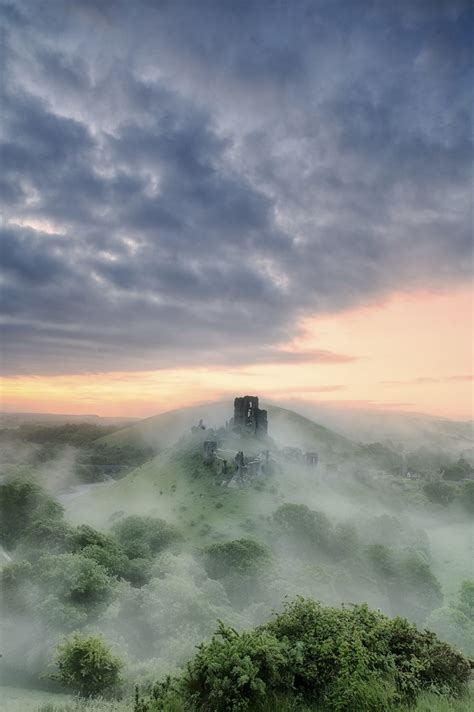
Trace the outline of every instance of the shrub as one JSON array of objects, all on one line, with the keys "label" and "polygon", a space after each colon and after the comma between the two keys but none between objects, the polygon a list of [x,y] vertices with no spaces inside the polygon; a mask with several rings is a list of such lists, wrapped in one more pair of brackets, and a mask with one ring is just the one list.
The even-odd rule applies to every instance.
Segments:
[{"label": "shrub", "polygon": [[65,686],[70,688],[85,697],[97,696],[117,687],[121,683],[120,671],[123,666],[122,661],[112,653],[102,638],[95,636],[81,637],[78,633],[74,634],[58,647],[55,662],[59,672],[52,677],[58,680]]},{"label": "shrub", "polygon": [[454,488],[446,482],[440,481],[434,481],[424,484],[423,489],[424,493],[429,500],[430,501],[436,504],[440,504],[446,506],[453,501],[455,494]]},{"label": "shrub", "polygon": [[291,672],[287,664],[289,655],[286,644],[278,640],[262,628],[240,634],[221,623],[217,633],[208,645],[201,645],[196,656],[188,666],[186,678],[186,696],[189,702],[201,708],[216,710],[251,710],[264,701],[269,693],[291,686]]},{"label": "shrub", "polygon": [[267,624],[240,635],[220,624],[218,634],[206,645],[201,645],[182,682],[185,699],[199,709],[211,709],[215,712],[257,710],[266,699],[291,694],[294,700],[318,705],[327,712],[381,712],[392,709],[401,701],[413,702],[423,689],[450,694],[463,693],[469,679],[470,669],[468,661],[459,653],[427,631],[421,632],[402,618],[391,620],[378,612],[370,611],[366,605],[340,609],[325,607],[316,602],[299,598],[286,606],[282,612]]},{"label": "shrub", "polygon": [[469,481],[464,483],[461,490],[461,502],[462,504],[468,512],[474,514],[474,481]]},{"label": "shrub", "polygon": [[469,619],[462,611],[452,607],[443,607],[433,611],[427,619],[425,623],[426,628],[432,631],[442,639],[461,650],[467,655],[474,657],[474,622]]},{"label": "shrub", "polygon": [[462,582],[459,593],[459,600],[458,607],[474,624],[474,580],[467,580]]},{"label": "shrub", "polygon": [[211,578],[220,579],[228,575],[255,575],[262,571],[271,561],[271,552],[267,546],[252,539],[244,539],[235,540],[208,546],[204,551],[204,564],[206,571]]},{"label": "shrub", "polygon": [[31,589],[31,585],[32,565],[27,561],[22,560],[18,561],[14,561],[3,566],[0,572],[0,589],[2,596],[2,603],[9,612],[23,612],[27,610],[29,602],[28,598],[28,594]]},{"label": "shrub", "polygon": [[94,561],[79,554],[62,554],[42,557],[38,562],[35,574],[35,578],[45,591],[51,594],[62,603],[84,608],[91,611],[101,607],[110,601],[113,595],[113,583],[103,568]]},{"label": "shrub", "polygon": [[439,640],[435,634],[428,631],[419,632],[413,624],[401,618],[395,618],[391,624],[391,632],[389,647],[397,665],[398,684],[406,697],[414,699],[421,689],[427,689],[440,693],[459,695],[465,691],[470,677],[470,665],[468,660],[446,643]]},{"label": "shrub", "polygon": [[114,525],[112,529],[117,539],[124,547],[126,552],[130,558],[150,558],[171,545],[180,541],[183,538],[178,529],[174,526],[161,519],[144,516],[133,515],[127,517]]},{"label": "shrub", "polygon": [[63,515],[63,507],[46,493],[37,483],[26,480],[15,480],[0,485],[0,541],[7,549],[12,548],[23,535],[26,529],[37,520],[48,521],[61,519]]},{"label": "shrub", "polygon": [[58,553],[65,553],[71,550],[72,527],[64,521],[60,519],[37,519],[24,530],[19,548],[20,553],[29,558],[41,555],[42,550],[46,550],[47,554]]},{"label": "shrub", "polygon": [[307,548],[311,551],[315,545],[323,548],[328,548],[330,544],[332,535],[332,526],[326,515],[320,512],[311,510],[305,505],[291,503],[280,506],[274,514],[273,519],[280,531],[296,539],[298,546],[302,546]]},{"label": "shrub", "polygon": [[458,481],[468,477],[472,474],[473,468],[466,459],[460,458],[457,462],[446,467],[443,474],[443,479],[451,481]]}]

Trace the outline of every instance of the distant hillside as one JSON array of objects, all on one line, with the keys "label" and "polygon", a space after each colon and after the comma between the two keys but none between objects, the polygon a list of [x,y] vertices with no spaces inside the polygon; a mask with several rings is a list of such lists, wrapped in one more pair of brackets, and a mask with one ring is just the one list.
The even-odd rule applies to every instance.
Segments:
[{"label": "distant hillside", "polygon": [[100,416],[93,414],[85,414],[81,415],[73,414],[67,414],[15,412],[0,412],[0,427],[17,427],[21,425],[28,424],[55,425],[69,423],[91,423],[99,425],[103,425],[128,424],[137,419],[132,417],[106,416]]},{"label": "distant hillside", "polygon": [[315,449],[333,450],[341,454],[349,454],[356,451],[358,447],[356,443],[332,430],[319,424],[308,418],[291,410],[272,405],[264,405],[268,412],[269,424],[269,434],[280,444],[300,447],[306,450]]},{"label": "distant hillside", "polygon": [[102,439],[105,444],[121,446],[126,444],[137,445],[145,445],[159,450],[170,446],[183,434],[190,431],[191,427],[203,419],[206,426],[217,427],[224,424],[232,415],[232,405],[228,401],[187,407],[169,411],[140,420]]},{"label": "distant hillside", "polygon": [[355,408],[326,404],[310,404],[295,402],[287,404],[289,408],[294,408],[309,418],[358,442],[390,441],[402,445],[408,450],[424,446],[430,448],[442,448],[458,457],[464,450],[474,447],[474,424],[472,420],[459,421],[418,413]]},{"label": "distant hillside", "polygon": [[[207,427],[218,427],[225,424],[233,415],[233,401],[219,401],[170,411],[144,419],[103,438],[102,442],[112,445],[145,445],[160,450],[170,446],[182,435],[190,431],[190,428],[202,419]],[[349,439],[291,410],[263,403],[261,406],[268,409],[269,427],[268,434],[281,446],[296,446],[307,450],[332,449],[348,454],[357,449],[357,445]]]}]

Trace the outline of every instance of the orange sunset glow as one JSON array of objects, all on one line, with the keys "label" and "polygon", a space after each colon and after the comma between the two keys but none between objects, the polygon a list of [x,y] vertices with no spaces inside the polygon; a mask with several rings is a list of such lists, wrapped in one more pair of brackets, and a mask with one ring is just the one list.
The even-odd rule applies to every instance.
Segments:
[{"label": "orange sunset glow", "polygon": [[303,352],[321,348],[350,357],[345,363],[262,363],[237,367],[170,368],[154,371],[95,373],[75,375],[12,377],[3,379],[2,388],[3,409],[11,411],[44,411],[57,413],[138,416],[145,416],[197,402],[227,397],[236,392],[259,392],[268,399],[291,399],[413,411],[459,419],[472,418],[473,395],[472,384],[472,334],[473,292],[467,288],[439,295],[426,291],[394,295],[385,302],[332,315],[309,317],[300,323],[300,338],[284,346],[287,351]]}]

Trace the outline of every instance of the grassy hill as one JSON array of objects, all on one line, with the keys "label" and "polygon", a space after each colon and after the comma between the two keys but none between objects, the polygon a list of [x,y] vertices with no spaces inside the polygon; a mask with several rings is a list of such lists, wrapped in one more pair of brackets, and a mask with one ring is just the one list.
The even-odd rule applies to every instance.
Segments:
[{"label": "grassy hill", "polygon": [[232,489],[218,484],[213,468],[205,465],[202,456],[202,440],[207,436],[191,436],[190,428],[202,418],[206,425],[223,425],[232,414],[232,403],[219,402],[177,410],[151,417],[102,438],[102,442],[112,445],[141,444],[152,446],[159,451],[156,457],[131,472],[124,478],[105,487],[86,491],[83,495],[64,502],[70,519],[78,523],[86,521],[103,528],[104,522],[123,513],[143,513],[160,517],[177,524],[186,536],[196,540],[248,535],[252,532],[251,527],[269,515],[286,499],[304,502],[317,495],[317,484],[314,477],[308,487],[308,469],[292,464],[290,468],[279,458],[278,447],[291,446],[318,452],[323,458],[330,459],[335,455],[347,458],[357,453],[359,447],[348,439],[292,411],[274,406],[268,407],[270,441],[266,445],[252,439],[247,442],[230,436],[225,445],[232,450],[242,449],[247,453],[269,447],[278,464],[276,476],[262,479],[242,489]]},{"label": "grassy hill", "polygon": [[[218,401],[170,411],[138,421],[105,437],[99,441],[112,445],[144,445],[153,447],[158,450],[168,447],[202,418],[207,427],[218,427],[231,418],[233,413],[232,401]],[[291,410],[263,403],[262,407],[267,408],[269,420],[269,435],[281,445],[297,446],[306,449],[333,448],[340,452],[350,453],[357,449],[357,445],[349,439]]]}]

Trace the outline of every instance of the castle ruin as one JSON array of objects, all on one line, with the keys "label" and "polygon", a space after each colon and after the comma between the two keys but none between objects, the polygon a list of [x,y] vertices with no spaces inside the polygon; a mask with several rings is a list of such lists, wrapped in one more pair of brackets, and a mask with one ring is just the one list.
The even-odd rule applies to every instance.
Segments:
[{"label": "castle ruin", "polygon": [[234,416],[231,422],[233,431],[242,435],[266,436],[268,432],[268,426],[267,411],[259,408],[259,400],[257,396],[247,396],[234,398]]}]

